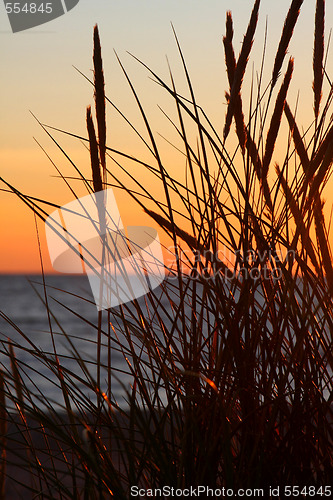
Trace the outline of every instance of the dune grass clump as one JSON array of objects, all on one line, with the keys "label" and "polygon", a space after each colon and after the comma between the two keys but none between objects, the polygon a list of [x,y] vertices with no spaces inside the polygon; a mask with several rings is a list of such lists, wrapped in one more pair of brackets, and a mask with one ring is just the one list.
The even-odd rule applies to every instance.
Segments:
[{"label": "dune grass clump", "polygon": [[[203,485],[213,488],[264,488],[289,485],[320,488],[329,485],[333,474],[332,390],[333,270],[329,226],[324,216],[324,190],[330,176],[333,157],[333,128],[331,114],[333,87],[327,70],[324,43],[325,1],[317,0],[314,33],[313,74],[313,121],[304,133],[296,118],[295,103],[287,101],[295,62],[286,56],[303,0],[291,1],[268,82],[264,83],[263,61],[257,78],[253,78],[248,101],[244,101],[242,88],[256,31],[260,2],[256,0],[239,55],[234,51],[232,14],[228,11],[223,42],[228,83],[226,115],[223,130],[215,128],[196,99],[183,54],[176,38],[188,88],[188,96],[179,95],[172,73],[168,84],[139,60],[156,82],[170,95],[179,121],[173,122],[186,168],[186,185],[171,175],[132,81],[119,61],[141,112],[147,138],[131,124],[151,152],[151,164],[106,144],[106,103],[116,107],[104,94],[104,78],[97,26],[94,32],[94,82],[97,126],[96,131],[90,107],[87,112],[88,139],[93,179],[84,177],[76,165],[76,172],[90,193],[112,185],[125,190],[169,237],[174,250],[174,260],[162,285],[142,298],[102,313],[89,326],[95,332],[96,359],[92,370],[54,316],[46,282],[42,296],[50,321],[50,335],[55,326],[67,343],[78,370],[64,368],[56,352],[45,353],[20,331],[29,347],[3,340],[2,353],[11,363],[0,372],[0,428],[1,434],[0,491],[15,481],[37,498],[129,498],[131,486],[188,488]],[[56,410],[45,394],[28,389],[25,364],[19,361],[22,349],[53,373],[63,396],[63,411]],[[122,380],[128,374],[132,384],[124,407],[112,393],[112,377]],[[6,183],[43,221],[47,217],[46,202],[27,197]],[[140,179],[145,168],[163,188],[164,198],[158,200]],[[122,355],[127,367],[125,374],[112,366],[112,354]],[[285,133],[285,151],[276,162],[277,143]],[[229,151],[230,134],[236,139],[237,149]],[[107,362],[103,362],[100,352],[107,352]],[[13,449],[19,449],[19,458],[13,456]],[[89,320],[80,315],[83,326]],[[42,125],[52,139],[50,128]]]}]

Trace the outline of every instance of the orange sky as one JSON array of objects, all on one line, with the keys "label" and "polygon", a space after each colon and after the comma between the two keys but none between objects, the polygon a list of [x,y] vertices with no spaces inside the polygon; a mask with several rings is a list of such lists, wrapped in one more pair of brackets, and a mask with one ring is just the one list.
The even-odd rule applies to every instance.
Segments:
[{"label": "orange sky", "polygon": [[[132,96],[113,54],[114,47],[124,62],[149,114],[154,130],[173,140],[176,135],[157,107],[157,103],[175,116],[173,107],[160,88],[150,81],[145,71],[126,54],[126,49],[134,53],[164,77],[169,78],[165,55],[169,57],[181,93],[185,85],[169,21],[173,21],[182,45],[195,87],[198,102],[203,106],[220,131],[223,127],[225,108],[224,92],[227,88],[221,39],[224,29],[226,9],[232,10],[235,30],[235,46],[238,50],[246,28],[253,1],[238,0],[209,0],[205,2],[197,0],[171,0],[163,2],[152,0],[113,2],[82,0],[70,13],[41,27],[17,34],[11,33],[3,2],[0,6],[0,53],[2,64],[6,69],[1,84],[0,176],[26,194],[63,204],[72,200],[72,194],[56,176],[55,170],[32,138],[37,138],[65,175],[73,175],[73,169],[55,147],[30,114],[30,108],[42,122],[85,136],[85,106],[93,103],[92,87],[71,67],[75,66],[91,77],[92,31],[94,23],[99,23],[104,61],[107,93],[143,132],[144,128]],[[26,273],[41,272],[34,218],[31,212],[11,194],[0,192],[0,273]],[[312,64],[313,24],[315,0],[305,2],[289,53],[295,56],[295,73],[290,99],[294,103],[299,89],[301,102],[299,116],[305,127],[312,118]],[[268,33],[267,76],[271,70],[270,55],[275,51],[290,0],[275,2],[263,0],[252,59],[259,69],[265,21],[268,15]],[[121,121],[113,110],[108,109],[108,144],[137,156],[147,158],[144,147]],[[125,225],[139,225],[150,224],[148,217],[118,189],[115,194]],[[57,138],[85,175],[90,176],[89,156],[81,142],[56,134]],[[159,138],[166,163],[177,176],[184,167],[184,159]],[[44,265],[47,272],[52,270],[46,249],[43,223],[39,222]],[[149,185],[149,190],[157,190],[157,185],[138,168],[132,172]],[[327,23],[333,18],[333,2],[327,2]],[[74,185],[78,194],[85,194],[77,181]]]}]

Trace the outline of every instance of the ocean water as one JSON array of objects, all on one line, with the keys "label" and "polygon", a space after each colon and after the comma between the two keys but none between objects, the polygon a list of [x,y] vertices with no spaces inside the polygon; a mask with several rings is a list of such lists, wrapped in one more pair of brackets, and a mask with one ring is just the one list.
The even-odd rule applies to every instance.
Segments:
[{"label": "ocean water", "polygon": [[[38,398],[49,401],[54,406],[63,405],[64,401],[56,374],[52,372],[52,366],[42,362],[36,351],[48,352],[48,359],[54,360],[51,329],[53,333],[57,353],[62,366],[73,374],[72,378],[79,377],[72,386],[78,388],[87,399],[95,400],[95,396],[85,385],[86,376],[76,358],[80,356],[92,377],[96,380],[97,324],[98,314],[86,275],[52,275],[46,276],[47,299],[52,318],[48,317],[44,302],[45,298],[41,276],[0,275],[0,367],[5,372],[10,370],[10,360],[8,354],[8,338],[15,345],[15,352],[27,386],[35,395],[34,401],[39,405]],[[126,406],[127,391],[131,388],[132,380],[127,363],[121,350],[122,345],[126,350],[127,344],[116,317],[110,316],[113,328],[111,345],[112,389],[113,396],[119,405]],[[101,382],[102,390],[106,390],[108,352],[107,337],[102,336],[101,362],[105,367],[101,374]],[[176,308],[172,309],[166,296],[157,288],[154,293],[161,298],[161,302],[171,319],[178,319]],[[189,331],[191,322],[190,304],[185,309]],[[103,331],[108,332],[107,315],[104,311]],[[151,325],[158,336],[160,326],[157,321]],[[176,304],[179,293],[175,286],[173,299]],[[263,299],[260,293],[257,298],[259,310]],[[161,313],[164,323],[168,329],[168,318]],[[325,398],[329,395],[327,389],[323,388]],[[172,290],[172,283],[168,283],[168,291]],[[295,339],[289,339],[291,349]],[[143,297],[139,301],[143,306],[145,298]],[[207,323],[214,319],[205,317]],[[137,341],[137,349],[142,348]],[[80,394],[77,394],[78,399],[82,399]],[[119,343],[114,341],[116,335]],[[78,354],[73,355],[74,348]],[[197,293],[200,297],[200,287]],[[235,293],[234,300],[238,300]],[[311,304],[314,309],[316,304]]]},{"label": "ocean water", "polygon": [[[38,396],[40,392],[52,405],[63,404],[63,400],[57,377],[34,353],[39,349],[50,354],[51,360],[54,351],[50,330],[52,329],[58,356],[62,365],[84,379],[84,374],[71,352],[75,348],[96,381],[96,370],[95,366],[97,333],[96,329],[98,312],[92,297],[88,280],[85,275],[70,276],[54,275],[45,276],[49,309],[52,313],[50,329],[49,318],[44,304],[45,294],[41,276],[0,275],[0,364],[5,372],[10,366],[8,351],[8,338],[12,341],[19,364],[25,373],[26,385]],[[112,379],[112,391],[120,405],[131,384],[131,377],[125,373],[128,369],[122,354],[113,348],[112,353],[112,365],[114,372]],[[107,348],[105,335],[102,341],[101,361],[107,366]],[[94,398],[80,381],[76,381],[76,385],[89,397]],[[106,369],[102,373],[102,381],[107,378]],[[106,319],[103,324],[103,330],[107,331]],[[62,330],[67,334],[67,339]]]},{"label": "ocean water", "polygon": [[[11,371],[8,353],[8,340],[12,342],[17,360],[27,387],[34,395],[33,400],[38,405],[48,402],[56,407],[65,405],[55,368],[53,338],[61,366],[70,371],[74,376],[69,375],[69,385],[76,376],[72,389],[78,388],[86,398],[95,401],[96,397],[92,390],[86,387],[87,376],[77,360],[80,356],[91,376],[96,380],[97,336],[98,313],[86,275],[46,275],[44,291],[42,276],[0,275],[0,367],[4,372]],[[122,321],[111,312],[120,310],[116,308],[111,311],[110,319],[112,324],[111,339],[111,382],[113,398],[120,406],[127,406],[127,395],[131,388],[133,379],[122,349],[129,347],[123,332]],[[166,312],[158,311],[167,329],[171,319],[175,318],[177,314],[176,308],[172,309],[168,299],[158,286],[153,292]],[[106,392],[108,372],[108,339],[105,333],[102,337],[101,362],[102,366],[101,377],[101,389]],[[151,312],[147,312],[144,295],[138,302],[147,315],[156,335],[163,339],[160,325]],[[168,286],[168,294],[176,304],[179,299],[178,289],[169,281]],[[136,325],[137,317],[133,305],[127,304],[129,308],[127,312],[129,321]],[[108,314],[103,310],[103,319],[102,330],[108,333]],[[44,352],[51,361],[51,365],[42,361],[37,352]],[[185,304],[185,311],[190,323],[190,306]],[[49,318],[45,304],[45,289],[49,309],[51,313]],[[140,341],[135,340],[137,353],[141,351]],[[147,356],[141,352],[141,359],[148,362]],[[82,400],[81,394],[77,393],[77,399]],[[130,362],[130,356],[127,351],[126,356]]]}]

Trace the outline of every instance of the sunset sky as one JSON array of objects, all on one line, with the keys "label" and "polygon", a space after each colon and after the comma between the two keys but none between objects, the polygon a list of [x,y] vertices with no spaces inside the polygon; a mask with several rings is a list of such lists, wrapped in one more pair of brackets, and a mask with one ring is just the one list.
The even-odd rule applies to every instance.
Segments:
[{"label": "sunset sky", "polygon": [[[93,104],[93,91],[89,83],[74,69],[73,65],[88,76],[92,77],[92,35],[94,23],[98,23],[101,38],[107,94],[143,133],[144,127],[133,98],[114,54],[115,50],[126,68],[142,100],[155,132],[172,138],[172,128],[159,109],[158,104],[167,110],[171,104],[159,87],[149,79],[149,75],[126,51],[133,53],[164,78],[168,78],[167,55],[181,93],[185,85],[178,54],[171,26],[172,22],[178,35],[195,88],[197,100],[205,109],[218,130],[223,130],[225,111],[224,93],[227,88],[222,40],[225,29],[225,14],[228,9],[232,11],[234,23],[234,48],[238,52],[248,21],[253,4],[251,0],[80,0],[79,4],[67,14],[39,27],[18,33],[12,34],[3,1],[0,5],[0,46],[2,67],[1,90],[0,176],[24,193],[60,204],[70,202],[73,197],[33,138],[37,139],[65,175],[75,175],[73,170],[29,112],[30,109],[41,122],[86,137],[85,120],[86,105]],[[34,218],[31,212],[12,194],[0,192],[0,273],[25,273],[40,272],[37,239]],[[295,72],[289,99],[292,104],[300,90],[299,119],[306,127],[312,120],[312,55],[315,0],[305,0],[289,51],[295,58]],[[254,63],[259,70],[266,19],[268,19],[268,42],[265,78],[269,81],[272,59],[277,47],[290,0],[262,0],[255,43],[249,67]],[[126,151],[130,154],[146,157],[144,147],[118,118],[112,109],[108,107],[108,145]],[[54,135],[82,171],[89,177],[89,156],[84,146],[76,139],[66,137],[58,133]],[[121,191],[115,191],[118,206],[126,224],[143,224],[149,221]],[[172,148],[161,142],[171,170],[178,167],[179,158]],[[39,223],[45,269],[51,270],[46,248],[43,223]],[[326,6],[326,35],[333,24],[333,2],[329,0]],[[78,194],[84,193],[78,182],[75,186]],[[333,69],[331,56],[327,66]]]}]

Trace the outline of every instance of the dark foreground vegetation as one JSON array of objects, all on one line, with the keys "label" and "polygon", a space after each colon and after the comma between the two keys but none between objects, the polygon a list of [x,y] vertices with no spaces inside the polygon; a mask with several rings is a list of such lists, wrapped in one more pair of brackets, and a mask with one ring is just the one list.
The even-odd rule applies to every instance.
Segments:
[{"label": "dark foreground vegetation", "polygon": [[[332,85],[328,71],[324,38],[325,0],[317,0],[314,29],[313,78],[313,122],[302,128],[297,119],[296,102],[288,102],[288,90],[292,83],[294,60],[286,55],[303,0],[292,0],[273,62],[269,82],[264,82],[264,55],[244,101],[242,89],[257,25],[260,1],[256,0],[239,55],[234,52],[232,15],[228,11],[223,41],[228,82],[226,116],[223,130],[215,129],[197,100],[176,34],[189,95],[179,95],[171,72],[167,83],[146,66],[147,71],[171,98],[177,118],[174,124],[188,179],[185,185],[171,174],[130,77],[121,66],[141,112],[145,131],[138,131],[131,122],[129,130],[140,135],[151,154],[151,164],[106,144],[105,106],[115,106],[104,94],[104,81],[98,31],[94,31],[94,82],[97,130],[89,107],[87,113],[88,133],[93,179],[85,178],[76,165],[74,174],[85,182],[89,193],[115,184],[130,195],[168,235],[175,251],[174,265],[168,269],[169,279],[143,299],[98,313],[94,329],[96,358],[92,369],[72,346],[70,336],[61,329],[61,319],[53,319],[48,287],[42,297],[50,320],[50,336],[61,333],[78,370],[63,369],[56,352],[43,352],[28,338],[29,348],[3,340],[0,359],[7,358],[0,373],[0,432],[1,448],[0,485],[3,498],[96,499],[107,498],[128,499],[131,484],[153,489],[167,485],[182,488],[199,485],[215,487],[248,488],[291,485],[319,487],[329,485],[333,476],[332,378],[333,270],[329,232],[330,226],[324,215],[324,189],[330,176],[333,156]],[[63,411],[55,410],[47,395],[27,388],[27,364],[20,361],[22,349],[56,376],[63,395]],[[112,369],[112,352],[122,353],[132,380],[126,408],[119,406],[112,393],[112,377],[122,380],[123,374]],[[25,196],[3,180],[43,221],[48,203]],[[144,183],[146,170],[165,191],[161,200]],[[276,163],[276,154],[281,135],[285,149]],[[101,361],[100,350],[110,352],[106,366]],[[233,135],[238,147],[231,151],[228,145],[233,143]],[[55,131],[41,125],[52,138]],[[103,380],[107,382],[107,390],[101,389]]]}]

